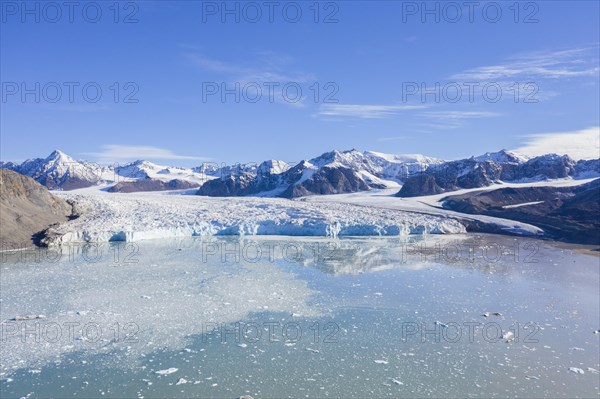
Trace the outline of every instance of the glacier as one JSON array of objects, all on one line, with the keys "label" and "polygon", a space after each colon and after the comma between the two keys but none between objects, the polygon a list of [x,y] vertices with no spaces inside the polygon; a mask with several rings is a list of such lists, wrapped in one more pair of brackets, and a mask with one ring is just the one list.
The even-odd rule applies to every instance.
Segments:
[{"label": "glacier", "polygon": [[294,201],[285,199],[248,197],[224,198],[178,195],[166,192],[119,194],[87,189],[68,192],[56,192],[58,196],[73,203],[80,217],[48,229],[44,243],[50,246],[79,242],[135,241],[150,239],[197,236],[244,235],[320,236],[327,237],[352,236],[404,236],[414,234],[455,234],[466,233],[466,227],[454,218],[438,215],[431,215],[343,203],[321,203],[298,200]]}]

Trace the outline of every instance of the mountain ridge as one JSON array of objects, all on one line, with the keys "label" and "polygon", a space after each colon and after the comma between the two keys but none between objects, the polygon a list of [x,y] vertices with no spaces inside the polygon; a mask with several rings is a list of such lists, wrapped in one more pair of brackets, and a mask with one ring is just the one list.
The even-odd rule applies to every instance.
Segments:
[{"label": "mountain ridge", "polygon": [[296,198],[300,196],[344,193],[398,187],[397,196],[403,197],[436,194],[467,188],[484,187],[501,181],[514,182],[540,181],[565,177],[582,178],[600,176],[600,159],[575,161],[566,155],[548,154],[536,157],[527,157],[512,151],[502,150],[462,159],[446,161],[420,154],[390,154],[374,151],[333,150],[291,165],[273,158],[262,162],[230,165],[206,163],[190,168],[161,165],[141,159],[123,165],[105,166],[83,160],[76,160],[60,150],[55,150],[45,158],[28,159],[20,164],[9,162],[0,162],[0,166],[32,178],[52,190],[71,190],[81,188],[107,185],[111,192],[159,191],[181,188],[199,187],[197,194],[211,196],[254,196]]}]

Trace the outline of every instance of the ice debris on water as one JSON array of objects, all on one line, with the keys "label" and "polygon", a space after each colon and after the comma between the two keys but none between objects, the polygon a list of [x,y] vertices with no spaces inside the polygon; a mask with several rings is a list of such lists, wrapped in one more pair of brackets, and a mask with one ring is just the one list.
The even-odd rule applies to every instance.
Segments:
[{"label": "ice debris on water", "polygon": [[503,316],[502,313],[498,312],[485,312],[481,315],[484,317],[495,316],[499,317]]},{"label": "ice debris on water", "polygon": [[504,339],[506,343],[510,342],[514,340],[514,333],[511,331],[507,331],[502,337],[502,339]]},{"label": "ice debris on water", "polygon": [[577,374],[585,374],[584,370],[581,369],[576,367],[571,367],[570,366],[569,371]]},{"label": "ice debris on water", "polygon": [[10,321],[26,321],[33,320],[46,319],[46,316],[44,315],[27,315],[23,316],[16,316]]},{"label": "ice debris on water", "polygon": [[404,385],[404,383],[396,379],[392,379],[392,382],[397,385]]},{"label": "ice debris on water", "polygon": [[374,363],[378,364],[382,364],[387,365],[389,362],[385,360],[374,360]]},{"label": "ice debris on water", "polygon": [[178,368],[169,368],[167,369],[155,371],[155,374],[162,375],[168,375],[174,373],[178,371]]},{"label": "ice debris on water", "polygon": [[189,382],[186,379],[182,378],[181,378],[177,381],[176,385],[188,384],[187,383]]}]

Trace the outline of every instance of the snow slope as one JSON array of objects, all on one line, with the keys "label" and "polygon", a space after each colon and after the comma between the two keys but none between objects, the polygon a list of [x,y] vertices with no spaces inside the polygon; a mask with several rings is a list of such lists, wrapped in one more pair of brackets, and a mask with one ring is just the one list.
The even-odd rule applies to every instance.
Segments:
[{"label": "snow slope", "polygon": [[495,184],[482,188],[465,189],[436,195],[403,198],[394,196],[396,190],[392,189],[376,190],[347,194],[316,196],[307,197],[299,200],[314,203],[343,203],[377,208],[421,213],[430,215],[450,217],[460,221],[476,221],[498,227],[507,233],[529,235],[542,235],[544,230],[532,225],[512,220],[480,215],[465,214],[441,208],[443,199],[449,196],[465,194],[471,192],[490,191],[501,188],[514,187],[523,187],[546,186],[561,187],[581,185],[592,181],[596,178],[577,180],[570,178],[560,179],[531,183],[507,183]]}]

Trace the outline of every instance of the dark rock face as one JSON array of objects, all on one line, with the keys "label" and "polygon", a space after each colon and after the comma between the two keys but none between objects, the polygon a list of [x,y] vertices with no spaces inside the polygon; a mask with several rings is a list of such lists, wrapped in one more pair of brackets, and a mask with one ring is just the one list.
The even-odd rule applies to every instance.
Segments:
[{"label": "dark rock face", "polygon": [[[516,220],[535,225],[543,229],[554,238],[565,241],[584,244],[600,245],[600,178],[589,183],[578,186],[566,187],[536,187],[506,188],[485,192],[476,192],[460,195],[447,197],[443,204],[444,208],[470,214],[480,214]],[[529,204],[511,208],[510,205]]]},{"label": "dark rock face", "polygon": [[444,189],[443,189],[437,185],[435,177],[431,175],[426,174],[422,174],[409,179],[408,179],[401,189],[402,197],[411,197],[429,195],[439,194],[444,192]]},{"label": "dark rock face", "polygon": [[363,191],[370,189],[366,182],[362,179],[351,169],[342,167],[323,167],[313,174],[312,177],[299,184],[292,185],[280,196],[288,198],[293,198],[310,195],[319,195],[345,193]]},{"label": "dark rock face", "polygon": [[261,195],[293,198],[308,195],[347,193],[388,187],[389,181],[398,181],[419,171],[425,170],[427,165],[442,161],[418,155],[398,156],[386,154],[350,150],[348,151],[333,151],[325,153],[308,161],[303,161],[292,167],[282,167],[281,161],[266,161],[257,167],[254,178],[250,178],[250,174],[234,173],[205,183],[198,192],[199,195],[223,196],[228,195],[240,196],[249,195]]},{"label": "dark rock face", "polygon": [[502,166],[490,161],[479,162],[471,158],[471,159],[447,162],[441,165],[430,168],[422,174],[411,177],[404,184],[397,196],[408,197],[437,194],[464,188],[473,188],[489,186],[499,179],[502,171]]},{"label": "dark rock face", "polygon": [[518,173],[517,177],[524,179],[539,177],[552,179],[563,178],[574,175],[576,162],[567,156],[559,156],[555,154],[551,154],[549,155],[533,158],[520,166],[517,173]]},{"label": "dark rock face", "polygon": [[0,213],[1,217],[0,242],[3,250],[31,247],[38,242],[39,235],[52,224],[67,221],[72,211],[72,207],[64,201],[50,194],[46,188],[30,178],[2,167],[0,171]]},{"label": "dark rock face", "polygon": [[428,168],[423,174],[430,177],[414,176],[409,178],[397,194],[400,197],[408,197],[435,194],[462,189],[485,187],[500,181],[521,181],[553,179],[571,177],[592,177],[600,175],[600,160],[581,161],[576,162],[567,156],[561,156],[554,154],[549,154],[524,161],[505,156],[482,160],[474,158],[448,162]]},{"label": "dark rock face", "polygon": [[600,174],[600,159],[595,159],[591,160],[579,160],[575,166],[575,175],[582,178],[589,177],[594,177]]},{"label": "dark rock face", "polygon": [[176,190],[187,189],[199,187],[199,184],[198,184],[183,180],[175,179],[166,182],[155,179],[139,179],[139,180],[123,182],[118,183],[106,191],[111,192],[128,193],[137,192],[160,191]]},{"label": "dark rock face", "polygon": [[206,196],[215,196],[219,197],[241,195],[243,194],[237,194],[251,191],[248,188],[255,175],[247,173],[243,173],[238,175],[230,175],[222,178],[211,180],[203,184],[199,189],[196,194]]}]

